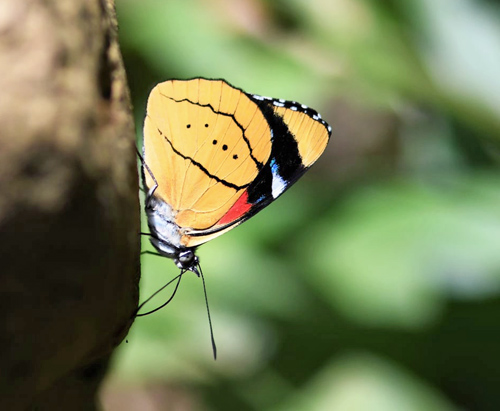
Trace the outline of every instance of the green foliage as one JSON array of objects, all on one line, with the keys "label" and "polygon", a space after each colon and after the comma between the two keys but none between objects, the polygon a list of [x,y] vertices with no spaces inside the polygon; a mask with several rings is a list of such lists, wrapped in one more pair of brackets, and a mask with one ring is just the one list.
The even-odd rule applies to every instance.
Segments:
[{"label": "green foliage", "polygon": [[[213,362],[201,282],[192,274],[185,275],[176,299],[165,309],[136,321],[126,343],[120,348],[103,400],[132,393],[144,399],[155,396],[144,387],[159,387],[171,408],[188,404],[187,409],[296,411],[301,410],[499,410],[498,382],[500,378],[500,183],[499,157],[500,135],[500,10],[494,3],[475,0],[411,0],[378,2],[367,0],[253,0],[204,2],[200,0],[118,0],[117,7],[123,51],[140,129],[147,95],[155,83],[170,78],[200,76],[225,79],[249,92],[296,100],[318,109],[333,127],[333,138],[323,157],[302,180],[274,204],[247,223],[198,249],[207,283],[219,359]],[[170,260],[144,255],[141,290],[143,300],[178,273]],[[169,298],[168,290],[151,303],[151,309]],[[143,249],[153,250],[145,237]]]}]

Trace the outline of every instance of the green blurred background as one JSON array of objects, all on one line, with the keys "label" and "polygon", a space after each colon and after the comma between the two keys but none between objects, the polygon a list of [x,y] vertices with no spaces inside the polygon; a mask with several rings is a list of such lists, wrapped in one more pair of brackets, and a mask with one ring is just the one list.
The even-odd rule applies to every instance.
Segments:
[{"label": "green blurred background", "polygon": [[[201,247],[199,252],[207,283],[219,359],[213,362],[201,280],[187,274],[174,301],[159,313],[137,319],[125,343],[120,347],[101,396],[106,410],[263,410],[268,411],[351,410],[500,410],[500,2],[492,0],[116,0],[121,42],[140,136],[147,95],[156,83],[171,78],[220,77],[249,92],[298,101],[318,109],[334,130],[328,149],[309,173],[278,201],[240,227]],[[143,255],[141,289],[142,301],[179,272],[170,260]],[[152,249],[145,237],[142,249]],[[149,307],[168,298],[168,292]]]}]

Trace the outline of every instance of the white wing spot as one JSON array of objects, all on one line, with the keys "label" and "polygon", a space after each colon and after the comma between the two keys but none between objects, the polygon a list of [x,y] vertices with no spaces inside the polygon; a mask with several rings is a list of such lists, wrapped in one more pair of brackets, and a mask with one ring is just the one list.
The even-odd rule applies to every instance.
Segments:
[{"label": "white wing spot", "polygon": [[285,189],[286,187],[286,182],[282,178],[282,177],[277,174],[273,173],[272,176],[273,176],[272,181],[272,195],[275,200]]},{"label": "white wing spot", "polygon": [[262,100],[260,101],[264,100],[264,97],[263,97],[259,95],[254,94],[253,97],[258,100]]},{"label": "white wing spot", "polygon": [[295,106],[291,106],[290,109],[296,111],[299,109]]},{"label": "white wing spot", "polygon": [[284,107],[285,106],[284,104],[277,101],[273,101],[273,105],[280,107]]}]

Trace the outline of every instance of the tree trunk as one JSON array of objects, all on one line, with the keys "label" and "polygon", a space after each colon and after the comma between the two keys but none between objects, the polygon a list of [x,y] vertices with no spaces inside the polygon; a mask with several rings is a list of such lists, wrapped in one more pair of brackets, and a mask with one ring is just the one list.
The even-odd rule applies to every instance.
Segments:
[{"label": "tree trunk", "polygon": [[133,124],[125,74],[117,41],[117,31],[113,0],[0,0],[0,343],[0,410],[95,410],[96,391],[105,372],[110,354],[127,333],[138,298],[139,262],[139,207]]}]

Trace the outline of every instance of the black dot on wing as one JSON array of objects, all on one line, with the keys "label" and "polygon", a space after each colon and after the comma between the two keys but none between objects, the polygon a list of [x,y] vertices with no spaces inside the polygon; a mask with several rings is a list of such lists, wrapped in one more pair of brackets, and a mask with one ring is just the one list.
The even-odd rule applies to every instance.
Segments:
[{"label": "black dot on wing", "polygon": [[212,143],[214,145],[218,144],[217,143],[217,140],[213,140]]},{"label": "black dot on wing", "polygon": [[188,123],[186,127],[189,128],[192,126],[189,124]]},{"label": "black dot on wing", "polygon": [[237,159],[238,157],[237,153],[236,155],[235,153],[233,156],[233,159]]},{"label": "black dot on wing", "polygon": [[209,127],[209,125],[207,124],[205,124],[205,127]]},{"label": "black dot on wing", "polygon": [[222,147],[222,148],[225,152],[228,148],[228,146],[224,144]]}]

